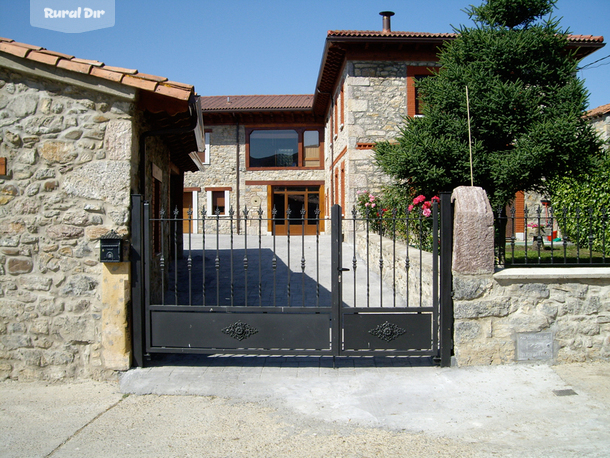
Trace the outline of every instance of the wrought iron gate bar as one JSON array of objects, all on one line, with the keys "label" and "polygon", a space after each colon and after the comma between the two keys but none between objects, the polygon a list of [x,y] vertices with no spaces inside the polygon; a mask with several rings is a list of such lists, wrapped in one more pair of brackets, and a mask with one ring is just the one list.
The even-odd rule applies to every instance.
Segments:
[{"label": "wrought iron gate bar", "polygon": [[320,243],[320,210],[318,206],[315,213],[316,217],[316,307],[320,307],[320,253],[319,249]]},{"label": "wrought iron gate bar", "polygon": [[247,207],[244,207],[243,216],[244,214],[244,257],[243,261],[244,271],[244,286],[245,292],[244,296],[245,306],[248,306],[248,245],[247,241],[248,231],[248,211]]},{"label": "wrought iron gate bar", "polygon": [[187,211],[188,217],[188,230],[189,228],[188,235],[188,252],[187,265],[189,276],[188,288],[189,294],[189,305],[192,305],[192,235],[191,237],[192,229],[192,217],[193,213],[192,208],[189,208],[188,213]]},{"label": "wrought iron gate bar", "polygon": [[160,233],[161,253],[159,261],[161,273],[161,281],[162,301],[165,305],[165,293],[164,295],[165,287],[165,255],[164,257],[165,249],[165,227],[167,223],[164,219],[165,217],[165,213],[164,209],[160,209],[160,220],[158,224],[160,229]]},{"label": "wrought iron gate bar", "polygon": [[202,212],[202,254],[203,252],[202,259],[202,305],[205,306],[206,304],[206,259],[205,255],[206,249],[206,229],[205,225],[206,219],[206,209],[207,208],[203,207]]},{"label": "wrought iron gate bar", "polygon": [[291,209],[288,205],[286,212],[287,236],[287,302],[289,307],[291,304],[291,248],[290,250],[291,244],[291,225],[290,221]]},{"label": "wrought iron gate bar", "polygon": [[258,289],[259,307],[262,307],[262,216],[263,212],[261,207],[259,207],[258,214],[259,218],[258,219],[258,247],[259,255],[258,270],[259,268],[258,275]]},{"label": "wrought iron gate bar", "polygon": [[232,206],[229,211],[230,227],[230,303],[232,307],[234,304],[234,255],[233,257],[234,251],[234,227],[233,220],[234,212]]},{"label": "wrought iron gate bar", "polygon": [[[379,221],[378,220],[379,228],[379,277],[383,280],[383,270],[384,266],[383,255],[383,219],[382,221],[383,215],[383,211],[381,210],[378,215]],[[383,281],[379,281],[379,293],[380,307],[383,307]]]},{"label": "wrought iron gate bar", "polygon": [[301,239],[301,265],[302,287],[302,304],[305,305],[305,267],[306,263],[305,258],[305,217],[306,213],[304,205],[301,211],[302,230]]},{"label": "wrought iron gate bar", "polygon": [[[393,217],[392,220],[392,246],[393,250],[392,259],[392,278],[393,300],[393,307],[396,307],[396,224],[397,210],[395,207],[392,212]],[[407,287],[408,285],[408,279],[407,281]]]},{"label": "wrought iron gate bar", "polygon": [[[440,336],[439,318],[442,290],[439,286],[439,254],[451,253],[445,246],[439,251],[439,204],[434,200],[432,207],[432,282],[424,300],[424,286],[423,229],[424,221],[421,213],[406,215],[400,230],[406,229],[405,263],[399,261],[397,211],[392,209],[389,225],[381,211],[373,216],[369,209],[361,216],[353,209],[351,225],[338,206],[333,206],[331,217],[331,259],[329,296],[322,296],[321,286],[328,280],[321,271],[322,266],[320,249],[321,221],[319,208],[315,213],[315,239],[305,242],[314,222],[304,206],[300,213],[300,225],[292,218],[290,206],[282,216],[273,207],[271,219],[263,217],[263,209],[259,206],[257,219],[247,207],[236,213],[231,207],[225,216],[216,208],[213,225],[204,206],[198,219],[189,208],[186,218],[180,218],[177,207],[171,218],[161,209],[159,218],[150,218],[150,205],[144,204],[143,218],[154,231],[144,233],[147,238],[143,246],[160,249],[157,262],[151,249],[144,263],[144,283],[145,349],[149,352],[176,352],[249,354],[384,355],[438,355],[446,335]],[[342,253],[344,229],[352,230],[353,243],[351,261],[353,297],[344,302],[342,294],[343,280]],[[151,303],[150,272],[156,261],[157,267],[155,297],[160,283],[161,293],[155,303]],[[419,246],[419,279],[410,262],[414,254],[410,245]],[[419,304],[410,306],[411,288],[419,285]],[[263,244],[263,219],[271,230],[271,237]],[[364,260],[359,262],[358,249],[364,240]],[[279,247],[278,229],[287,231]],[[214,264],[206,265],[206,253],[214,256]],[[201,278],[201,300],[194,278]],[[366,229],[363,238],[357,239],[358,227]],[[213,295],[214,275],[216,287],[216,302],[210,305]],[[300,246],[292,244],[300,228]],[[291,260],[300,253],[299,267]],[[200,238],[193,231],[196,221],[202,221],[197,226]],[[199,246],[202,250],[201,263],[197,261]],[[308,257],[315,254],[315,267]],[[250,291],[257,278],[258,289]],[[258,263],[250,259],[258,254]],[[264,256],[270,256],[271,261],[263,261]],[[374,229],[379,237],[370,236]],[[254,246],[258,235],[258,251]],[[285,262],[285,271],[278,263]],[[315,300],[313,286],[315,270]],[[174,301],[168,298],[173,292]]]},{"label": "wrought iron gate bar", "polygon": [[[173,233],[174,249],[174,265],[177,266],[178,264],[178,255],[179,251],[178,246],[178,218],[179,212],[177,206],[173,212],[174,218],[174,225],[173,223],[174,229]],[[174,289],[175,305],[178,305],[179,301],[178,296],[179,296],[178,283],[178,269],[175,269],[174,282]]]},{"label": "wrought iron gate bar", "polygon": [[367,280],[366,285],[366,307],[370,307],[370,265],[369,261],[370,247],[369,237],[370,231],[370,224],[369,222],[370,210],[371,209],[367,208],[366,217],[366,276]]},{"label": "wrought iron gate bar", "polygon": [[217,207],[216,212],[216,256],[215,260],[216,278],[216,294],[217,298],[216,300],[216,304],[220,304],[220,252],[219,254],[220,246],[219,237],[220,233],[219,226],[220,228],[219,210]]}]

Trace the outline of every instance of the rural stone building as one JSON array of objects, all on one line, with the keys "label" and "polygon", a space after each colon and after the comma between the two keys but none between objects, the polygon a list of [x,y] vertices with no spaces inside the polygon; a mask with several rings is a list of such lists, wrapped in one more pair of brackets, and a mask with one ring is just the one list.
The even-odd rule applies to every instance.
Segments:
[{"label": "rural stone building", "polygon": [[[327,216],[335,203],[348,210],[356,203],[358,191],[377,191],[387,179],[374,167],[373,148],[378,141],[395,139],[405,117],[419,115],[415,82],[438,68],[437,48],[456,35],[390,31],[390,13],[384,13],[383,31],[329,31],[314,95],[197,97],[192,85],[171,82],[167,79],[0,38],[0,378],[53,379],[80,377],[104,378],[114,371],[142,364],[142,341],[131,334],[146,327],[142,294],[160,295],[163,283],[147,276],[139,256],[145,243],[148,267],[164,276],[170,236],[181,243],[180,231],[201,232],[201,220],[163,232],[158,221],[163,212],[178,209],[226,217],[231,210],[260,209],[265,219],[277,211],[275,234],[287,233],[286,211],[291,210],[292,235],[302,227],[307,235],[317,229],[307,221],[318,211]],[[101,240],[115,240],[124,238],[121,262],[102,262]],[[603,46],[603,37],[571,36],[570,41],[581,57]],[[141,222],[148,211],[152,219],[150,225]],[[269,223],[263,232],[274,231]],[[179,256],[180,246],[171,254]]]},{"label": "rural stone building", "polygon": [[[154,208],[181,205],[183,172],[197,169],[188,154],[198,150],[193,125],[194,90],[192,86],[141,73],[134,69],[117,68],[5,39],[0,41],[0,377],[57,379],[67,377],[103,377],[107,371],[130,368],[130,347],[127,309],[130,297],[130,266],[128,262],[100,263],[100,239],[112,231],[128,239],[130,231],[131,196],[138,193],[154,203]],[[124,262],[129,260],[129,245],[125,244]]]},{"label": "rural stone building", "polygon": [[[204,207],[209,216],[221,207],[221,214],[227,214],[229,209],[262,208],[265,218],[271,218],[274,206],[279,218],[290,207],[293,221],[299,223],[301,208],[306,208],[306,219],[319,206],[322,215],[328,215],[332,204],[339,204],[348,211],[356,204],[359,191],[377,192],[387,179],[374,164],[373,147],[378,141],[391,141],[399,135],[399,129],[406,117],[418,116],[420,112],[415,83],[438,69],[438,49],[446,41],[454,39],[457,35],[391,31],[390,19],[393,13],[384,11],[382,31],[329,31],[323,52],[320,70],[313,95],[263,96],[229,96],[201,97],[200,101],[206,128],[207,150],[202,173],[187,174],[185,178],[185,215],[191,205],[197,215]],[[569,41],[580,59],[604,45],[602,37],[572,35]],[[279,223],[277,233],[282,233],[284,225]],[[199,230],[193,225],[193,233]]]},{"label": "rural stone building", "polygon": [[606,104],[588,111],[586,116],[589,121],[594,127],[604,141],[610,142],[610,104]]}]

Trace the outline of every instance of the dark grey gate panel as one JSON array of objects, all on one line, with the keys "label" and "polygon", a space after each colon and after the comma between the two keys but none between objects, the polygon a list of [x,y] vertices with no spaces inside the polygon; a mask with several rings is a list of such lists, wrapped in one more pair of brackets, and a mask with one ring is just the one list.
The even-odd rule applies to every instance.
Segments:
[{"label": "dark grey gate panel", "polygon": [[330,339],[331,317],[330,312],[310,314],[302,313],[279,313],[258,311],[254,313],[217,312],[200,310],[194,307],[181,307],[182,310],[151,310],[151,351],[155,348],[161,348],[214,350],[225,349],[229,350],[244,349],[269,350],[273,349],[330,350]]},{"label": "dark grey gate panel", "polygon": [[[367,214],[343,219],[340,206],[332,207],[330,246],[321,246],[320,240],[330,241],[319,230],[329,222],[316,218],[315,246],[305,244],[305,229],[279,239],[273,235],[263,243],[262,228],[275,225],[275,219],[263,219],[261,209],[251,218],[245,208],[242,217],[231,210],[229,218],[208,217],[204,209],[199,220],[204,229],[200,234],[187,234],[182,259],[182,218],[165,216],[151,217],[149,204],[143,202],[141,223],[133,225],[134,232],[141,228],[142,238],[133,237],[133,257],[142,261],[136,264],[133,312],[135,363],[142,366],[142,350],[148,354],[185,352],[202,353],[269,354],[353,356],[402,355],[432,356],[445,365],[450,365],[452,328],[451,273],[451,206],[448,195],[442,195],[441,202],[444,218],[439,218],[437,202],[433,206],[433,273],[427,303],[422,303],[422,274],[419,275],[419,307],[410,306],[408,288],[413,281],[408,279],[411,266],[408,247],[406,261],[396,262],[396,216],[393,229],[383,229],[374,235],[380,246],[382,239],[391,243],[393,254],[389,261],[370,258],[369,227],[381,226],[381,218],[375,223]],[[356,261],[356,232],[364,227],[366,232],[365,261]],[[342,246],[353,236],[351,259],[343,264]],[[354,299],[343,298],[344,275],[349,275]],[[397,300],[397,284],[401,280],[407,285],[406,301]],[[230,231],[222,247],[219,228],[222,221]],[[378,277],[377,288],[369,287],[369,278]],[[384,300],[386,286],[391,290],[389,300]],[[405,222],[407,229],[412,221],[408,216]],[[195,238],[199,244],[197,249],[191,243]],[[372,305],[374,294],[378,305]],[[241,222],[242,231],[235,233]]]},{"label": "dark grey gate panel", "polygon": [[355,313],[344,315],[344,351],[355,350],[391,350],[402,351],[419,350],[428,351],[433,350],[433,325],[432,314],[414,313]]}]

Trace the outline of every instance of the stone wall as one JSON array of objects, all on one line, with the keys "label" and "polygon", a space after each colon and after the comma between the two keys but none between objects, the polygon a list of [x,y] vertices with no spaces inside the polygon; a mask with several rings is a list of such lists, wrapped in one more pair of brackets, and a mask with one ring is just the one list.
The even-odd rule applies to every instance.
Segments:
[{"label": "stone wall", "polygon": [[[204,171],[185,174],[185,187],[197,187],[201,188],[198,205],[201,219],[201,209],[207,206],[207,198],[206,187],[231,188],[229,195],[230,200],[229,205],[234,209],[236,217],[239,203],[239,215],[243,218],[244,206],[250,210],[249,218],[253,218],[253,212],[258,211],[259,205],[263,212],[263,218],[270,218],[271,209],[268,208],[268,184],[251,184],[247,182],[269,182],[280,181],[284,183],[292,181],[324,181],[324,170],[292,169],[246,170],[246,142],[244,125],[239,127],[239,175],[237,171],[236,125],[220,126],[214,126],[206,125],[206,130],[211,130],[210,143],[210,164],[206,165]],[[229,233],[229,225],[226,217],[220,217],[220,233]],[[216,222],[214,216],[212,223],[206,222],[206,226],[212,231],[216,231]],[[263,223],[263,233],[267,234],[267,224]],[[258,230],[258,222],[254,222],[250,225]],[[287,126],[278,126],[278,129],[291,128]],[[200,224],[197,232],[201,232]]]},{"label": "stone wall", "polygon": [[[395,268],[396,291],[403,299],[409,299],[408,307],[433,307],[433,254],[408,246],[408,251],[405,243],[396,240],[396,247],[392,240],[384,237],[380,243],[378,234],[369,233],[368,252],[372,272],[379,273],[380,248],[384,267],[382,279],[387,286],[392,287],[394,280],[394,270]],[[367,240],[365,231],[358,231],[356,235],[356,249],[360,259],[367,260]],[[409,267],[407,280],[406,260],[408,254],[409,258]],[[351,241],[353,235],[349,235]]]},{"label": "stone wall", "polygon": [[543,361],[559,363],[610,359],[610,275],[602,269],[570,268],[523,268],[519,269],[505,269],[493,275],[473,276],[454,274],[455,353],[459,365],[503,364],[518,361]]},{"label": "stone wall", "polygon": [[600,136],[602,140],[606,141],[610,141],[610,111],[604,114],[591,119],[589,121],[594,128]]},{"label": "stone wall", "polygon": [[481,188],[461,187],[452,197],[455,201],[453,277],[454,313],[454,350],[458,365],[475,365],[502,364],[525,361],[538,361],[556,363],[610,359],[610,272],[603,268],[570,268],[558,267],[536,268],[509,268],[493,272],[493,239],[490,235],[491,207],[481,202]]},{"label": "stone wall", "polygon": [[[407,66],[406,62],[366,61],[350,61],[346,64],[342,78],[345,82],[344,92],[345,102],[345,125],[334,140],[334,156],[337,157],[346,146],[347,150],[345,158],[346,190],[345,205],[348,212],[356,203],[358,191],[378,192],[389,180],[375,164],[373,149],[358,149],[358,143],[375,143],[381,141],[390,141],[396,138],[406,115]],[[327,173],[327,186],[330,186],[330,175]],[[326,130],[330,131],[330,120]]]},{"label": "stone wall", "polygon": [[112,229],[122,234],[128,233],[130,194],[135,168],[132,162],[134,140],[131,122],[133,105],[129,102],[67,84],[50,82],[0,69],[0,156],[7,159],[7,175],[0,177],[0,378],[33,379],[59,379],[67,377],[104,377],[110,374],[102,354],[102,304],[101,297],[102,265],[99,261],[99,238]]}]

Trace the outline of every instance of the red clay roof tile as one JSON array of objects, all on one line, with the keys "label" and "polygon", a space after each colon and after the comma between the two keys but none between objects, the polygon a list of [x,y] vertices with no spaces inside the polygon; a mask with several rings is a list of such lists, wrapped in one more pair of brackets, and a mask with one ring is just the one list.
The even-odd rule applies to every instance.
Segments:
[{"label": "red clay roof tile", "polygon": [[139,78],[140,78],[152,81],[160,82],[164,82],[168,80],[168,78],[159,76],[142,73],[139,72],[135,75]]},{"label": "red clay roof tile", "polygon": [[0,51],[5,52],[18,57],[24,58],[30,51],[29,49],[19,46],[15,45],[10,42],[0,42]]},{"label": "red clay roof tile", "polygon": [[77,58],[74,58],[70,59],[74,62],[82,63],[91,65],[96,67],[100,67],[105,65],[103,64],[105,63],[94,60],[90,60]]},{"label": "red clay roof tile", "polygon": [[394,32],[372,31],[344,30],[330,30],[327,35],[329,37],[360,37],[364,38],[373,37],[378,37],[417,38],[454,38],[458,35],[454,33],[437,33],[415,32],[402,32],[398,31]]},{"label": "red clay roof tile", "polygon": [[69,60],[74,58],[74,56],[59,52],[51,51],[45,49],[41,49],[39,52],[64,58]]},{"label": "red clay roof tile", "polygon": [[40,50],[44,48],[38,46],[26,44],[27,43],[22,43],[13,41],[12,44],[20,46],[24,48],[25,48],[33,50]]},{"label": "red clay roof tile", "polygon": [[122,83],[131,86],[142,89],[148,91],[154,92],[158,83],[156,82],[139,78],[129,75],[125,75],[122,80]]},{"label": "red clay roof tile", "polygon": [[189,84],[177,82],[169,80],[164,82],[164,85],[166,85],[177,88],[189,89],[193,89],[195,87],[194,86]]},{"label": "red clay roof tile", "polygon": [[194,93],[194,86],[187,84],[170,81],[165,77],[142,73],[134,69],[110,66],[98,61],[78,58],[64,53],[51,51],[37,46],[16,42],[12,39],[0,37],[0,52],[7,53],[18,57],[43,63],[67,70],[86,74],[107,80],[116,82],[184,101],[189,99]]},{"label": "red clay roof tile", "polygon": [[56,66],[60,68],[86,74],[89,74],[92,66],[90,64],[86,64],[77,62],[71,60],[61,59]]},{"label": "red clay roof tile", "polygon": [[589,118],[587,119],[593,118],[604,115],[610,113],[610,103],[609,103],[590,110],[586,113],[585,118]]},{"label": "red clay roof tile", "polygon": [[313,101],[313,95],[251,95],[249,96],[218,96],[200,97],[200,103],[203,111],[239,111],[258,110],[262,111],[291,109],[296,110],[300,109],[307,110],[311,110]]},{"label": "red clay roof tile", "polygon": [[106,70],[105,68],[92,67],[90,74],[94,76],[106,79],[111,81],[120,82],[124,76],[124,74],[116,72]]},{"label": "red clay roof tile", "polygon": [[190,98],[191,92],[186,90],[174,87],[168,86],[161,82],[155,89],[155,93],[175,98],[182,100],[187,100]]},{"label": "red clay roof tile", "polygon": [[[388,38],[386,37],[407,38],[435,38],[450,39],[455,38],[459,35],[455,33],[436,33],[392,31],[393,32],[373,31],[343,30],[330,30],[327,34],[328,38],[337,37],[358,37],[362,38],[377,37]],[[572,42],[586,42],[590,43],[603,42],[604,38],[603,36],[584,35],[568,35],[568,40]]]},{"label": "red clay roof tile", "polygon": [[104,68],[108,70],[117,72],[125,74],[129,74],[133,75],[139,72],[138,71],[137,69],[130,69],[105,65]]},{"label": "red clay roof tile", "polygon": [[28,56],[28,59],[43,63],[50,65],[55,66],[60,58],[61,57],[35,51],[31,51]]}]

